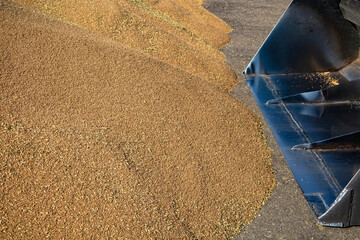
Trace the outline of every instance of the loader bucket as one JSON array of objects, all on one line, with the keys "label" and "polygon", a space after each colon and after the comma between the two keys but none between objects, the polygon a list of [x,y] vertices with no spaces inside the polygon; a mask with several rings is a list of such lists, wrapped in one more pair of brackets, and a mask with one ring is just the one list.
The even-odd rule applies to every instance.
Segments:
[{"label": "loader bucket", "polygon": [[360,59],[358,59],[360,45],[358,27],[360,23],[360,2],[352,0],[294,0],[288,8],[250,63],[244,73],[247,82],[256,100],[258,105],[270,127],[282,152],[314,215],[319,223],[326,226],[345,227],[360,224]]}]

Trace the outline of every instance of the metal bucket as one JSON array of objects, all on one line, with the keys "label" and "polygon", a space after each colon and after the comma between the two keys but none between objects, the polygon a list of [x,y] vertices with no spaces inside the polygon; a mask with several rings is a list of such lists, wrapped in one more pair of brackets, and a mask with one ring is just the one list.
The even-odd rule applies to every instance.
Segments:
[{"label": "metal bucket", "polygon": [[293,1],[248,66],[244,73],[247,82],[255,98],[277,141],[280,148],[314,215],[320,224],[327,226],[345,227],[360,224],[360,60],[358,59],[360,42],[357,24],[360,5],[357,1],[313,0],[296,0]]}]

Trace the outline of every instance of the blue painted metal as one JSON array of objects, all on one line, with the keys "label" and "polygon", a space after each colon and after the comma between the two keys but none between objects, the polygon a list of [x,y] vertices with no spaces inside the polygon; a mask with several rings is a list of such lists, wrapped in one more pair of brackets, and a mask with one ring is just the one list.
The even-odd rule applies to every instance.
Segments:
[{"label": "blue painted metal", "polygon": [[356,64],[360,44],[358,31],[355,26],[344,18],[339,6],[340,0],[294,0],[248,66],[244,73],[247,82],[262,112],[270,127],[287,162],[307,201],[317,220],[325,226],[345,227],[355,225],[360,225],[360,120],[360,68]]}]

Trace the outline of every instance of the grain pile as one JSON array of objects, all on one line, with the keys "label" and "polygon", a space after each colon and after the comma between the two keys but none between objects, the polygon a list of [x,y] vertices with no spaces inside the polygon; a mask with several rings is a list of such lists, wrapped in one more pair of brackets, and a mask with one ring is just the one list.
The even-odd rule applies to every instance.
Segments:
[{"label": "grain pile", "polygon": [[[214,47],[220,47],[229,40],[225,32],[218,30],[210,24],[205,25],[203,18],[189,18],[189,13],[193,17],[193,12],[181,8],[183,12],[167,5],[158,10],[174,9],[177,14],[175,21],[171,19],[171,15],[166,16],[147,5],[140,0],[136,1],[130,0],[55,0],[48,1],[38,0],[18,0],[16,1],[28,6],[36,8],[68,21],[116,40],[131,47],[145,52],[153,57],[188,71],[218,85],[222,90],[230,90],[233,85],[236,84],[235,75],[232,69],[224,63],[224,59],[220,57],[209,57],[210,54],[214,55]],[[202,26],[202,31],[196,29],[196,33],[191,29],[176,21],[183,17],[193,24],[189,27],[196,26]],[[176,32],[182,32],[175,35],[167,29],[175,29]],[[211,39],[210,43],[203,41],[202,37]],[[209,22],[219,22],[219,25],[224,22],[218,19]],[[204,33],[205,36],[198,36],[199,33]],[[230,30],[223,27],[226,32]],[[202,20],[203,24],[197,23]],[[156,24],[160,21],[162,24]]]},{"label": "grain pile", "polygon": [[200,238],[228,238],[235,235],[254,215],[268,196],[274,183],[269,155],[258,118],[241,103],[233,99],[215,83],[181,68],[160,60],[149,54],[92,29],[81,28],[71,23],[7,0],[0,0],[0,105],[0,146],[1,172],[0,239],[82,238],[167,239]]}]

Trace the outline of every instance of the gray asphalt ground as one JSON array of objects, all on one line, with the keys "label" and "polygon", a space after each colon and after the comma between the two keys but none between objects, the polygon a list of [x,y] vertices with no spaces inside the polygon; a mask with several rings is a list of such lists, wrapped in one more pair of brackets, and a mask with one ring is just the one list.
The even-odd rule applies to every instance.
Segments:
[{"label": "gray asphalt ground", "polygon": [[234,239],[331,239],[360,239],[360,227],[342,228],[334,228],[324,227],[318,224],[312,214],[278,147],[276,142],[269,128],[261,114],[246,84],[242,73],[288,6],[292,2],[288,0],[209,0],[203,5],[210,11],[225,21],[234,29],[230,36],[233,42],[222,49],[227,57],[228,64],[236,71],[239,77],[239,83],[232,92],[233,96],[242,101],[259,114],[264,124],[264,131],[273,154],[273,166],[276,174],[277,186],[274,190],[269,200],[263,207],[251,224],[250,224]]}]

